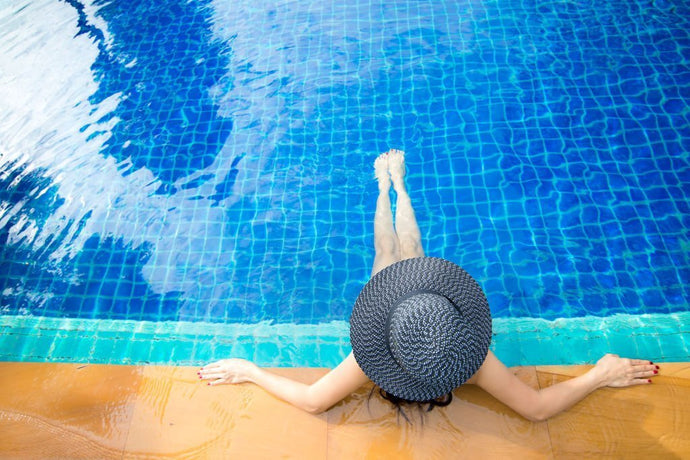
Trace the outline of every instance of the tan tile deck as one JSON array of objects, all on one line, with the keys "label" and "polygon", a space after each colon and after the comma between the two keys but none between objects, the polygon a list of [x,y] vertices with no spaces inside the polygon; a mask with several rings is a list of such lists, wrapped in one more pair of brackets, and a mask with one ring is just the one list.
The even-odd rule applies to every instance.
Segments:
[{"label": "tan tile deck", "polygon": [[[690,363],[664,363],[653,385],[622,389],[601,389],[570,410],[543,423],[528,422],[471,384],[457,390],[452,405],[428,413],[423,424],[415,414],[413,425],[398,420],[395,412],[377,396],[369,398],[369,388],[364,388],[321,416],[312,416],[279,401],[252,385],[210,387],[198,381],[195,368],[152,366],[144,367],[41,363],[0,363],[0,458],[287,458],[306,459],[587,458],[690,458]],[[518,376],[533,386],[546,386],[586,371],[586,366],[542,366],[517,368]],[[309,382],[326,372],[322,369],[280,369],[275,371]]]}]

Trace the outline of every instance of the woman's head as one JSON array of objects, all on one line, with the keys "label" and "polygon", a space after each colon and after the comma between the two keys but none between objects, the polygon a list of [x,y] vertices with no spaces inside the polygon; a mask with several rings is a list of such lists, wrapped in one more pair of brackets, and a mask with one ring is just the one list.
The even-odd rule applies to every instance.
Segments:
[{"label": "woman's head", "polygon": [[387,394],[401,401],[431,402],[446,395],[473,375],[485,360],[491,338],[491,316],[487,300],[480,287],[468,273],[455,264],[443,259],[425,257],[400,261],[377,273],[362,290],[355,304],[350,322],[353,353],[357,362],[367,376]]}]

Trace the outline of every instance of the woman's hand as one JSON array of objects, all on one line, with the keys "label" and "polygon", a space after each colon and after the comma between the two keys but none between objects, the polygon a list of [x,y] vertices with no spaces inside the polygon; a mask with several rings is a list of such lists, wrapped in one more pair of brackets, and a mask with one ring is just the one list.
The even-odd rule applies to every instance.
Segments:
[{"label": "woman's hand", "polygon": [[205,380],[210,380],[209,385],[228,384],[236,384],[246,382],[252,382],[253,377],[258,369],[256,365],[249,361],[235,358],[236,359],[227,359],[214,362],[202,367],[198,373],[200,379]]},{"label": "woman's hand", "polygon": [[613,387],[624,387],[634,385],[649,384],[652,382],[650,378],[658,374],[659,366],[655,365],[650,361],[634,359],[621,358],[617,355],[613,354],[607,354],[600,359],[592,370],[598,378],[600,388],[606,386]]}]

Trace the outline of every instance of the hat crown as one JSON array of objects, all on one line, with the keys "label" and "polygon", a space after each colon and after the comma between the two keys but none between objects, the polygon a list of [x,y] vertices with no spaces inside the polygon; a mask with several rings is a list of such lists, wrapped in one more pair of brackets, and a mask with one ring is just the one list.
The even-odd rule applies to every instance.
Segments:
[{"label": "hat crown", "polygon": [[411,377],[424,382],[428,385],[444,382],[450,377],[457,374],[462,366],[462,330],[464,323],[456,306],[447,298],[439,293],[424,292],[408,296],[398,302],[391,311],[388,326],[388,343],[391,354],[405,372]]}]

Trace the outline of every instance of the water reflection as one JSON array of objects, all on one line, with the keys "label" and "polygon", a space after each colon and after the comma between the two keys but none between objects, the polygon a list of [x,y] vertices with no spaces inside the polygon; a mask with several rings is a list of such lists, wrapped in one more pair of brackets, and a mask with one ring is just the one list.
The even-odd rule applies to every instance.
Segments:
[{"label": "water reflection", "polygon": [[[133,11],[130,4],[34,2],[19,8],[6,8],[3,14],[5,48],[9,49],[0,63],[4,79],[0,94],[6,108],[0,118],[2,177],[2,216],[3,264],[13,276],[6,280],[4,309],[54,314],[155,317],[166,304],[160,295],[172,293],[179,299],[224,299],[224,292],[200,293],[204,277],[227,279],[223,272],[232,268],[233,240],[223,237],[223,211],[209,202],[199,205],[204,176],[197,173],[215,162],[232,126],[229,118],[221,116],[207,93],[225,71],[218,61],[227,58],[224,44],[212,41],[206,27],[206,10],[192,11],[186,2],[168,3],[151,11]],[[177,46],[179,32],[169,14],[181,13],[195,20],[185,28],[194,47]],[[221,183],[236,174],[238,158],[222,158],[229,163],[212,175]],[[157,297],[158,306],[149,310],[146,301]],[[193,73],[200,68],[205,75],[199,81]],[[149,17],[148,24],[131,23]],[[183,263],[190,267],[187,271],[176,268]],[[124,306],[133,293],[140,295]],[[213,193],[216,205],[221,197]]]}]

